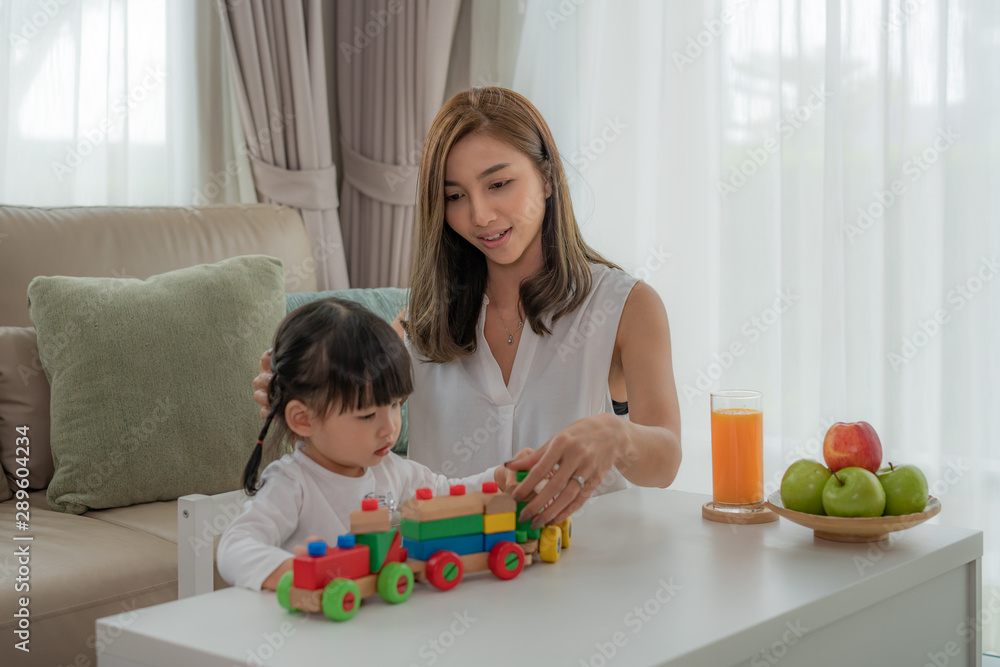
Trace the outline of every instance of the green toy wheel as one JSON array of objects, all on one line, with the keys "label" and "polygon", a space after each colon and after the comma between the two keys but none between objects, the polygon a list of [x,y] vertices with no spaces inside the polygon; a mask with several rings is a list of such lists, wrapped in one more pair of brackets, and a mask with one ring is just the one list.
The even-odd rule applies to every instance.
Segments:
[{"label": "green toy wheel", "polygon": [[396,604],[405,601],[411,594],[414,582],[414,576],[410,567],[404,563],[393,562],[386,564],[378,576],[377,589],[380,596],[388,603]]},{"label": "green toy wheel", "polygon": [[277,598],[280,606],[289,611],[297,611],[291,606],[290,599],[290,593],[293,583],[293,571],[288,571],[283,574],[279,580],[276,590]]},{"label": "green toy wheel", "polygon": [[336,621],[345,621],[351,619],[356,613],[361,601],[360,590],[355,581],[339,578],[332,581],[325,589],[322,595],[321,602],[323,613],[330,619]]}]

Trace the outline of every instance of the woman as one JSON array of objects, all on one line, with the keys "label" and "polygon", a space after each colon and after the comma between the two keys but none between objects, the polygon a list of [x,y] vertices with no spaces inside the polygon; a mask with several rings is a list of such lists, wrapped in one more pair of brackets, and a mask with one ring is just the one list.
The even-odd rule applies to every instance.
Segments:
[{"label": "woman", "polygon": [[[668,319],[660,297],[651,287],[628,276],[585,244],[574,217],[565,176],[551,133],[538,111],[522,95],[493,86],[459,93],[441,108],[429,131],[420,163],[409,307],[395,322],[414,360],[414,391],[408,406],[410,457],[452,477],[503,462],[521,450],[509,469],[532,471],[512,493],[520,500],[550,473],[551,480],[525,508],[521,520],[531,517],[535,526],[558,522],[576,511],[591,494],[633,485],[665,487],[672,483],[681,460],[680,414],[672,368]],[[269,361],[265,354],[255,386],[255,400],[265,406]],[[628,419],[614,415],[613,405],[627,402]]]}]

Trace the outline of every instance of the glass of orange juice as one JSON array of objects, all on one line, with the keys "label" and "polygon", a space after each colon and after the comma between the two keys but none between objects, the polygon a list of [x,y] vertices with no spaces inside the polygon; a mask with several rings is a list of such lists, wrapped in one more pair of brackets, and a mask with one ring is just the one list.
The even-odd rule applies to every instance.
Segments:
[{"label": "glass of orange juice", "polygon": [[716,392],[711,394],[711,425],[713,473],[713,508],[718,511],[739,513],[764,511],[763,470],[763,429],[761,393],[757,391],[741,390]]}]

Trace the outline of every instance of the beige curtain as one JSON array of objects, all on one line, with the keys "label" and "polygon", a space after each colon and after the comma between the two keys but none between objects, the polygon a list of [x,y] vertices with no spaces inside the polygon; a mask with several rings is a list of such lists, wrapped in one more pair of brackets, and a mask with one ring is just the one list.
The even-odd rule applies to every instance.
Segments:
[{"label": "beige curtain", "polygon": [[341,289],[350,287],[338,212],[337,173],[333,163],[323,37],[323,3],[319,0],[216,0],[227,37],[237,90],[237,98],[256,189],[261,201],[284,204],[299,209],[313,245],[313,263],[285,269],[302,273],[315,273],[319,289]]},{"label": "beige curtain", "polygon": [[336,3],[337,95],[340,123],[344,181],[342,195],[344,236],[353,287],[404,286],[408,279],[417,166],[426,134],[433,119],[443,103],[451,46],[460,7],[459,0],[361,0]]}]

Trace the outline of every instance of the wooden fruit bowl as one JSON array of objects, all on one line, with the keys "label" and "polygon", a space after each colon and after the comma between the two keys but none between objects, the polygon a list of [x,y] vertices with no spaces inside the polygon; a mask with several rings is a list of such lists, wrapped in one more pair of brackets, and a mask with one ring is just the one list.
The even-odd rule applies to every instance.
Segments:
[{"label": "wooden fruit bowl", "polygon": [[815,537],[838,542],[875,542],[887,537],[888,533],[903,530],[919,524],[938,514],[941,509],[940,501],[930,495],[924,511],[905,515],[867,518],[849,518],[810,514],[786,509],[781,501],[780,490],[769,495],[765,503],[772,511],[793,522],[812,529]]}]

